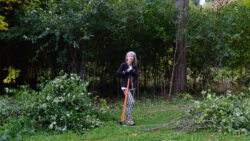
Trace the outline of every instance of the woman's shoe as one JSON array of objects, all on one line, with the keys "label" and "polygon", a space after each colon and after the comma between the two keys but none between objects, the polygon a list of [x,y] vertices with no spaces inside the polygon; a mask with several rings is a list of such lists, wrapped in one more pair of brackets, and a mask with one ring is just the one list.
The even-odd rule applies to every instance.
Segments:
[{"label": "woman's shoe", "polygon": [[127,121],[127,125],[132,126],[134,126],[136,124],[132,121]]}]

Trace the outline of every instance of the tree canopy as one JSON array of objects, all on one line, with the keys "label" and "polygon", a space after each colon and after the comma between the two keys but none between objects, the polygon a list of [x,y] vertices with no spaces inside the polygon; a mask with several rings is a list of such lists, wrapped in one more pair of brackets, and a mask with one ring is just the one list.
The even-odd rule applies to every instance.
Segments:
[{"label": "tree canopy", "polygon": [[[115,72],[119,65],[124,59],[125,53],[130,50],[134,51],[138,54],[140,75],[138,86],[142,91],[150,91],[154,93],[162,92],[169,88],[169,83],[171,76],[176,40],[177,23],[176,23],[178,11],[175,6],[175,1],[151,0],[121,0],[117,1],[111,0],[66,0],[62,1],[52,0],[30,0],[26,1],[10,0],[5,1],[1,0],[0,2],[5,4],[4,14],[0,16],[0,29],[3,30],[0,34],[1,73],[0,77],[2,81],[7,77],[7,72],[3,69],[11,66],[22,71],[21,72],[17,82],[21,82],[25,81],[34,83],[39,76],[54,77],[62,69],[68,72],[72,72],[80,74],[83,79],[93,78],[90,87],[105,97],[118,95],[119,91],[119,79],[115,76]],[[201,78],[203,83],[216,77],[219,68],[226,68],[240,72],[239,80],[244,80],[245,84],[250,82],[245,76],[250,72],[244,71],[249,69],[249,47],[248,43],[249,37],[249,2],[238,0],[224,6],[216,8],[205,9],[190,3],[187,20],[187,32],[184,34],[187,39],[187,64],[188,90],[192,89],[190,78]],[[198,2],[193,0],[193,4]]]}]

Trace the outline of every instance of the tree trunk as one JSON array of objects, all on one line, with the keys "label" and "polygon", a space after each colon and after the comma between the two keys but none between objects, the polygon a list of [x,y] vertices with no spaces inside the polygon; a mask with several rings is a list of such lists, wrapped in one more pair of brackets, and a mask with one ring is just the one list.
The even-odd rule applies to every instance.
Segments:
[{"label": "tree trunk", "polygon": [[80,75],[83,80],[87,79],[86,78],[86,62],[83,51],[83,48],[81,48],[81,53],[80,58],[81,56],[80,69],[79,67],[80,71]]},{"label": "tree trunk", "polygon": [[186,87],[187,79],[186,75],[187,73],[187,58],[186,47],[186,43],[183,41],[179,41],[179,45],[180,44],[177,50],[178,58],[175,67],[174,75],[173,80],[173,94],[180,93],[182,93],[186,91]]},{"label": "tree trunk", "polygon": [[187,71],[187,59],[186,42],[185,35],[187,31],[186,24],[187,26],[186,18],[187,20],[188,8],[189,0],[177,0],[176,3],[176,7],[179,11],[178,15],[177,16],[177,20],[176,44],[174,53],[173,66],[171,80],[170,84],[170,88],[168,98],[171,99],[171,95],[173,94],[174,95],[179,92],[181,93],[186,91],[187,75],[186,77]]}]

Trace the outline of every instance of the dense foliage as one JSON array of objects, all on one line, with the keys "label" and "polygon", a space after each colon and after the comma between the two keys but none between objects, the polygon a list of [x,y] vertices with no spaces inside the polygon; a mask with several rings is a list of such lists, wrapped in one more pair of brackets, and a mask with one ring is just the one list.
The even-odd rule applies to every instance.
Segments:
[{"label": "dense foliage", "polygon": [[[249,71],[250,64],[249,27],[249,0],[235,0],[231,2],[213,7],[214,0],[205,0],[211,4],[205,7],[198,6],[199,0],[190,1],[189,7],[181,12],[180,8],[176,8],[176,1],[172,0],[24,0],[0,0],[0,95],[6,94],[0,98],[0,140],[9,140],[15,138],[22,141],[22,134],[30,134],[41,128],[58,132],[69,130],[82,130],[98,126],[104,118],[108,117],[106,112],[107,102],[103,99],[102,108],[98,107],[95,102],[95,95],[111,98],[123,96],[120,89],[120,78],[115,77],[115,71],[123,60],[126,52],[132,50],[137,53],[140,77],[138,78],[136,98],[148,93],[153,94],[160,93],[165,97],[170,86],[171,72],[175,65],[183,65],[175,62],[180,57],[174,57],[179,40],[178,35],[182,36],[187,52],[187,56],[183,62],[188,62],[183,67],[188,80],[186,86],[189,91],[197,94],[203,90],[218,91],[225,96],[216,96],[211,91],[207,91],[203,101],[197,103],[191,114],[196,115],[197,122],[193,123],[200,127],[225,132],[240,134],[249,134],[249,103],[241,94],[225,92],[229,89],[247,94],[249,93],[250,76]],[[188,93],[176,94],[176,99],[183,97],[185,102],[194,99]],[[184,15],[185,27],[179,30],[182,24],[178,24],[180,15]],[[37,79],[44,75],[46,80],[39,84]],[[17,85],[25,83],[31,84],[32,89],[27,85],[23,85],[16,90]],[[65,70],[66,74],[57,75],[60,70]],[[38,83],[39,90],[33,90]],[[182,56],[179,50],[177,56]],[[92,77],[92,81],[85,81]]]},{"label": "dense foliage", "polygon": [[[49,77],[55,77],[59,70],[63,69],[67,72],[80,74],[84,78],[89,77],[93,77],[93,81],[90,85],[93,90],[97,90],[102,96],[108,97],[112,97],[116,94],[120,93],[118,80],[114,74],[115,71],[124,58],[125,53],[130,50],[134,50],[138,54],[140,75],[139,87],[154,93],[160,91],[165,95],[169,86],[168,82],[171,76],[171,71],[176,38],[176,18],[178,11],[176,10],[174,1],[129,0],[123,1],[103,0],[70,0],[58,1],[44,0],[40,1],[25,1],[14,8],[5,19],[10,25],[8,30],[0,33],[1,47],[1,68],[8,68],[11,66],[22,71],[17,82],[25,80],[33,83],[42,73]],[[248,44],[249,12],[249,4],[239,0],[222,7],[216,9],[206,9],[190,4],[188,18],[187,32],[188,70],[188,74],[194,81],[194,86],[188,84],[188,89],[204,89],[208,82],[210,86],[217,85],[222,82],[212,83],[213,78],[216,77],[221,68],[227,67],[238,75],[237,83],[245,85],[249,84],[249,72],[247,71],[249,67],[249,48]],[[7,72],[1,69],[0,80],[7,78]],[[195,87],[195,83],[197,83],[199,87]],[[193,81],[188,80],[192,85]],[[196,78],[202,78],[197,81]],[[212,73],[211,69],[215,69]]]},{"label": "dense foliage", "polygon": [[106,101],[102,100],[99,106],[95,102],[96,98],[92,97],[90,92],[86,89],[89,83],[88,81],[83,81],[78,75],[74,74],[67,74],[61,72],[59,76],[58,76],[52,80],[44,80],[39,86],[41,91],[37,92],[31,89],[28,85],[24,85],[17,89],[4,89],[9,95],[13,95],[12,97],[8,97],[2,96],[0,100],[0,140],[9,140],[14,138],[22,138],[22,134],[32,134],[42,129],[59,132],[71,130],[76,131],[83,131],[90,128],[96,127],[106,119],[111,116],[107,110],[108,106],[104,106]]},{"label": "dense foliage", "polygon": [[32,111],[32,116],[36,119],[38,123],[42,124],[45,127],[54,130],[64,131],[68,129],[83,130],[92,127],[98,126],[101,121],[98,117],[98,114],[102,114],[98,108],[94,106],[94,102],[91,98],[91,93],[87,91],[87,87],[89,82],[85,81],[85,82],[81,80],[79,76],[75,74],[64,74],[56,77],[55,79],[48,82],[39,94],[38,100],[34,106],[34,111]]},{"label": "dense foliage", "polygon": [[[140,75],[138,86],[144,90],[156,93],[160,91],[165,95],[169,85],[169,80],[171,76],[171,71],[176,39],[176,19],[178,11],[175,7],[175,1],[149,0],[123,0],[119,1],[107,0],[68,0],[60,1],[44,0],[38,1],[26,1],[18,5],[10,14],[6,19],[10,25],[8,30],[0,33],[1,47],[1,68],[8,68],[11,66],[21,70],[20,76],[17,82],[25,80],[33,83],[42,73],[49,77],[55,77],[59,70],[63,69],[67,72],[80,74],[84,78],[89,77],[93,77],[93,81],[90,85],[93,90],[97,90],[102,96],[109,97],[113,97],[120,93],[118,80],[114,74],[115,71],[124,58],[125,53],[130,50],[134,50],[138,54]],[[194,81],[194,86],[188,85],[188,89],[203,89],[208,81],[210,86],[217,85],[222,82],[212,83],[213,78],[217,76],[219,70],[226,67],[235,72],[239,75],[237,82],[244,85],[249,84],[249,72],[247,71],[249,67],[249,49],[248,42],[249,38],[248,34],[249,24],[249,4],[238,0],[227,5],[213,9],[206,9],[190,4],[188,16],[187,33],[184,35],[187,37],[188,65],[188,74],[193,81],[188,80],[188,84]],[[6,79],[7,72],[1,69],[0,80]],[[199,87],[195,87],[196,82]],[[215,72],[210,70],[214,68]],[[196,78],[202,78],[197,81]]]},{"label": "dense foliage", "polygon": [[210,129],[216,131],[233,133],[234,134],[244,134],[249,135],[250,131],[249,125],[250,123],[250,116],[249,109],[250,105],[249,99],[245,99],[244,97],[249,96],[249,93],[246,94],[242,93],[239,94],[228,91],[225,96],[218,96],[210,90],[208,91],[204,91],[202,92],[203,96],[203,100],[201,101],[197,101],[196,100],[194,109],[191,110],[190,113],[194,119],[197,124],[204,128]]}]

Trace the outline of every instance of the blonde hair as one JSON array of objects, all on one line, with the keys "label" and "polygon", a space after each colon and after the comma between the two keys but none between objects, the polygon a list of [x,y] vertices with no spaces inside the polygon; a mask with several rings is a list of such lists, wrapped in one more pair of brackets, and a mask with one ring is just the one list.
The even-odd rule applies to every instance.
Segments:
[{"label": "blonde hair", "polygon": [[129,51],[128,53],[127,51],[125,58],[125,63],[127,60],[127,58],[129,54],[131,54],[135,57],[134,58],[132,65],[134,66],[137,66],[137,60],[136,53],[133,51]]}]

